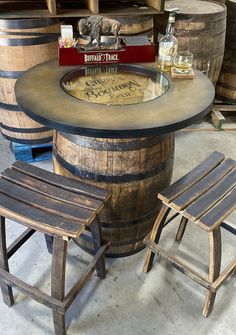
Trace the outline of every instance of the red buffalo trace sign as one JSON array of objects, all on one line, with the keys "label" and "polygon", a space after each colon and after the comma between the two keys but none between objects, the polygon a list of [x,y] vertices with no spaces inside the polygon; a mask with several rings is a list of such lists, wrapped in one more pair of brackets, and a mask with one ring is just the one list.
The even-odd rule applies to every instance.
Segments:
[{"label": "red buffalo trace sign", "polygon": [[87,51],[83,50],[78,47],[74,47],[68,48],[59,47],[59,65],[65,66],[76,65],[85,65],[102,64],[121,63],[144,62],[155,62],[155,47],[146,37],[142,36],[143,37],[129,37],[123,38],[121,44],[122,48],[118,50],[111,49],[95,51]]}]

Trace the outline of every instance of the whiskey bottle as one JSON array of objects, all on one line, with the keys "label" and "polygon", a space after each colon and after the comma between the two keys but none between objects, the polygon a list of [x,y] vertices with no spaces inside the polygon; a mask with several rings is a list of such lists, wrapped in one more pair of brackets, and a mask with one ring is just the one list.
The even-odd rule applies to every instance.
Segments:
[{"label": "whiskey bottle", "polygon": [[173,65],[173,60],[176,53],[177,52],[178,42],[174,34],[175,13],[171,12],[169,15],[167,28],[166,29],[166,34],[160,38],[159,42],[158,63],[158,68],[163,71],[169,71],[170,69]]}]

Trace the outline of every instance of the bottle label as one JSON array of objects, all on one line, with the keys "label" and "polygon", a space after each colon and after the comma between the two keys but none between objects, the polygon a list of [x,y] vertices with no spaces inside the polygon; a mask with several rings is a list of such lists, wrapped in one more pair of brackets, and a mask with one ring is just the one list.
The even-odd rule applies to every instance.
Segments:
[{"label": "bottle label", "polygon": [[171,60],[171,59],[175,54],[177,50],[177,46],[175,45],[171,42],[161,42],[159,48],[159,56],[167,60]]}]

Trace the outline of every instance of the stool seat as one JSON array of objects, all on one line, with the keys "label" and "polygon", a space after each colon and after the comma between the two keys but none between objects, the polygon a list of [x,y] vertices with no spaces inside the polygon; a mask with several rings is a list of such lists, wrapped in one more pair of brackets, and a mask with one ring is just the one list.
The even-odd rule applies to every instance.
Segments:
[{"label": "stool seat", "polygon": [[53,173],[25,163],[17,161],[11,167],[2,172],[0,180],[0,214],[13,220],[19,219],[29,227],[33,228],[46,233],[76,238],[80,235],[87,225],[88,225],[95,219],[95,215],[99,213],[108,199],[110,194],[109,191],[88,185]]},{"label": "stool seat", "polygon": [[209,157],[185,176],[173,184],[162,192],[158,194],[158,198],[160,199],[171,208],[179,212],[187,218],[198,225],[205,230],[210,231],[216,228],[236,207],[236,161],[229,158],[224,161],[224,155],[218,152],[213,152]]},{"label": "stool seat", "polygon": [[[151,269],[155,253],[162,256],[176,268],[193,280],[204,287],[208,290],[203,311],[203,316],[208,316],[213,307],[216,291],[231,274],[235,271],[236,265],[236,257],[229,263],[225,270],[220,273],[221,261],[221,241],[220,226],[235,234],[236,232],[236,227],[226,219],[236,208],[236,161],[230,158],[226,159],[222,153],[215,151],[188,173],[158,194],[158,198],[162,201],[162,208],[156,220],[151,233],[144,241],[148,248],[145,259],[144,266],[145,273]],[[180,242],[184,234],[187,223],[191,222],[208,233],[210,260],[209,271],[207,279],[203,277],[196,271],[192,269],[167,251],[159,246],[159,241],[163,228],[179,215],[181,216],[181,221],[176,236],[176,241]],[[170,211],[174,211],[173,215],[169,217]]]},{"label": "stool seat", "polygon": [[[88,281],[95,269],[100,278],[105,278],[105,253],[109,245],[103,241],[99,218],[99,214],[111,196],[110,191],[89,185],[66,177],[60,176],[29,164],[17,161],[12,166],[1,173],[0,184],[0,284],[4,302],[10,307],[14,302],[12,291],[12,287],[15,286],[37,301],[52,309],[53,313],[55,335],[66,335],[64,314]],[[52,252],[51,285],[51,295],[47,295],[38,288],[30,285],[10,273],[8,259],[17,252],[20,248],[36,231],[44,233],[49,251]],[[94,257],[87,270],[65,295],[65,279],[67,242],[72,238],[76,240],[85,229],[91,232],[94,249]],[[12,220],[10,227],[14,227],[16,222],[28,228],[7,248],[6,241],[5,218]]]}]

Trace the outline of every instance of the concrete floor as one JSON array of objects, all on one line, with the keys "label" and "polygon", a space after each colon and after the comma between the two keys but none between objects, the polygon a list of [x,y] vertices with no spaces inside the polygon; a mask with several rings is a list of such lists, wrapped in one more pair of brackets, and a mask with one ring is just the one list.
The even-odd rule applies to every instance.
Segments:
[{"label": "concrete floor", "polygon": [[[153,270],[147,275],[142,272],[143,261],[145,250],[135,255],[120,259],[107,259],[107,280],[101,281],[94,275],[89,283],[67,312],[66,317],[67,330],[68,335],[78,334],[83,335],[155,335],[228,335],[235,334],[236,296],[236,280],[229,280],[219,289],[212,314],[206,319],[201,316],[205,290],[162,261],[155,263]],[[218,150],[235,159],[236,159],[236,132],[191,131],[189,132],[178,132],[176,138],[176,150],[173,180],[179,178],[213,150]],[[9,335],[53,335],[53,327],[51,311],[45,307],[33,301],[15,289],[15,305],[10,309],[0,300],[0,334]],[[38,286],[43,290],[50,293],[50,257],[46,250],[43,235],[35,234],[27,244],[21,248],[21,252],[12,257],[10,263],[11,271],[29,283]],[[207,271],[208,256],[207,235],[192,225],[188,227],[180,247],[173,242],[174,232],[173,225],[169,225],[164,232],[160,243],[174,249],[177,255],[182,256],[188,249],[187,261]],[[72,284],[89,261],[89,256],[78,248],[74,243],[69,243],[69,249],[67,275],[68,286]],[[223,230],[223,266],[236,254],[235,237]],[[0,172],[15,160],[9,148],[9,143],[0,136]],[[8,222],[7,227],[10,242],[20,231],[12,222]],[[36,164],[46,169],[52,169],[50,160]]]}]

